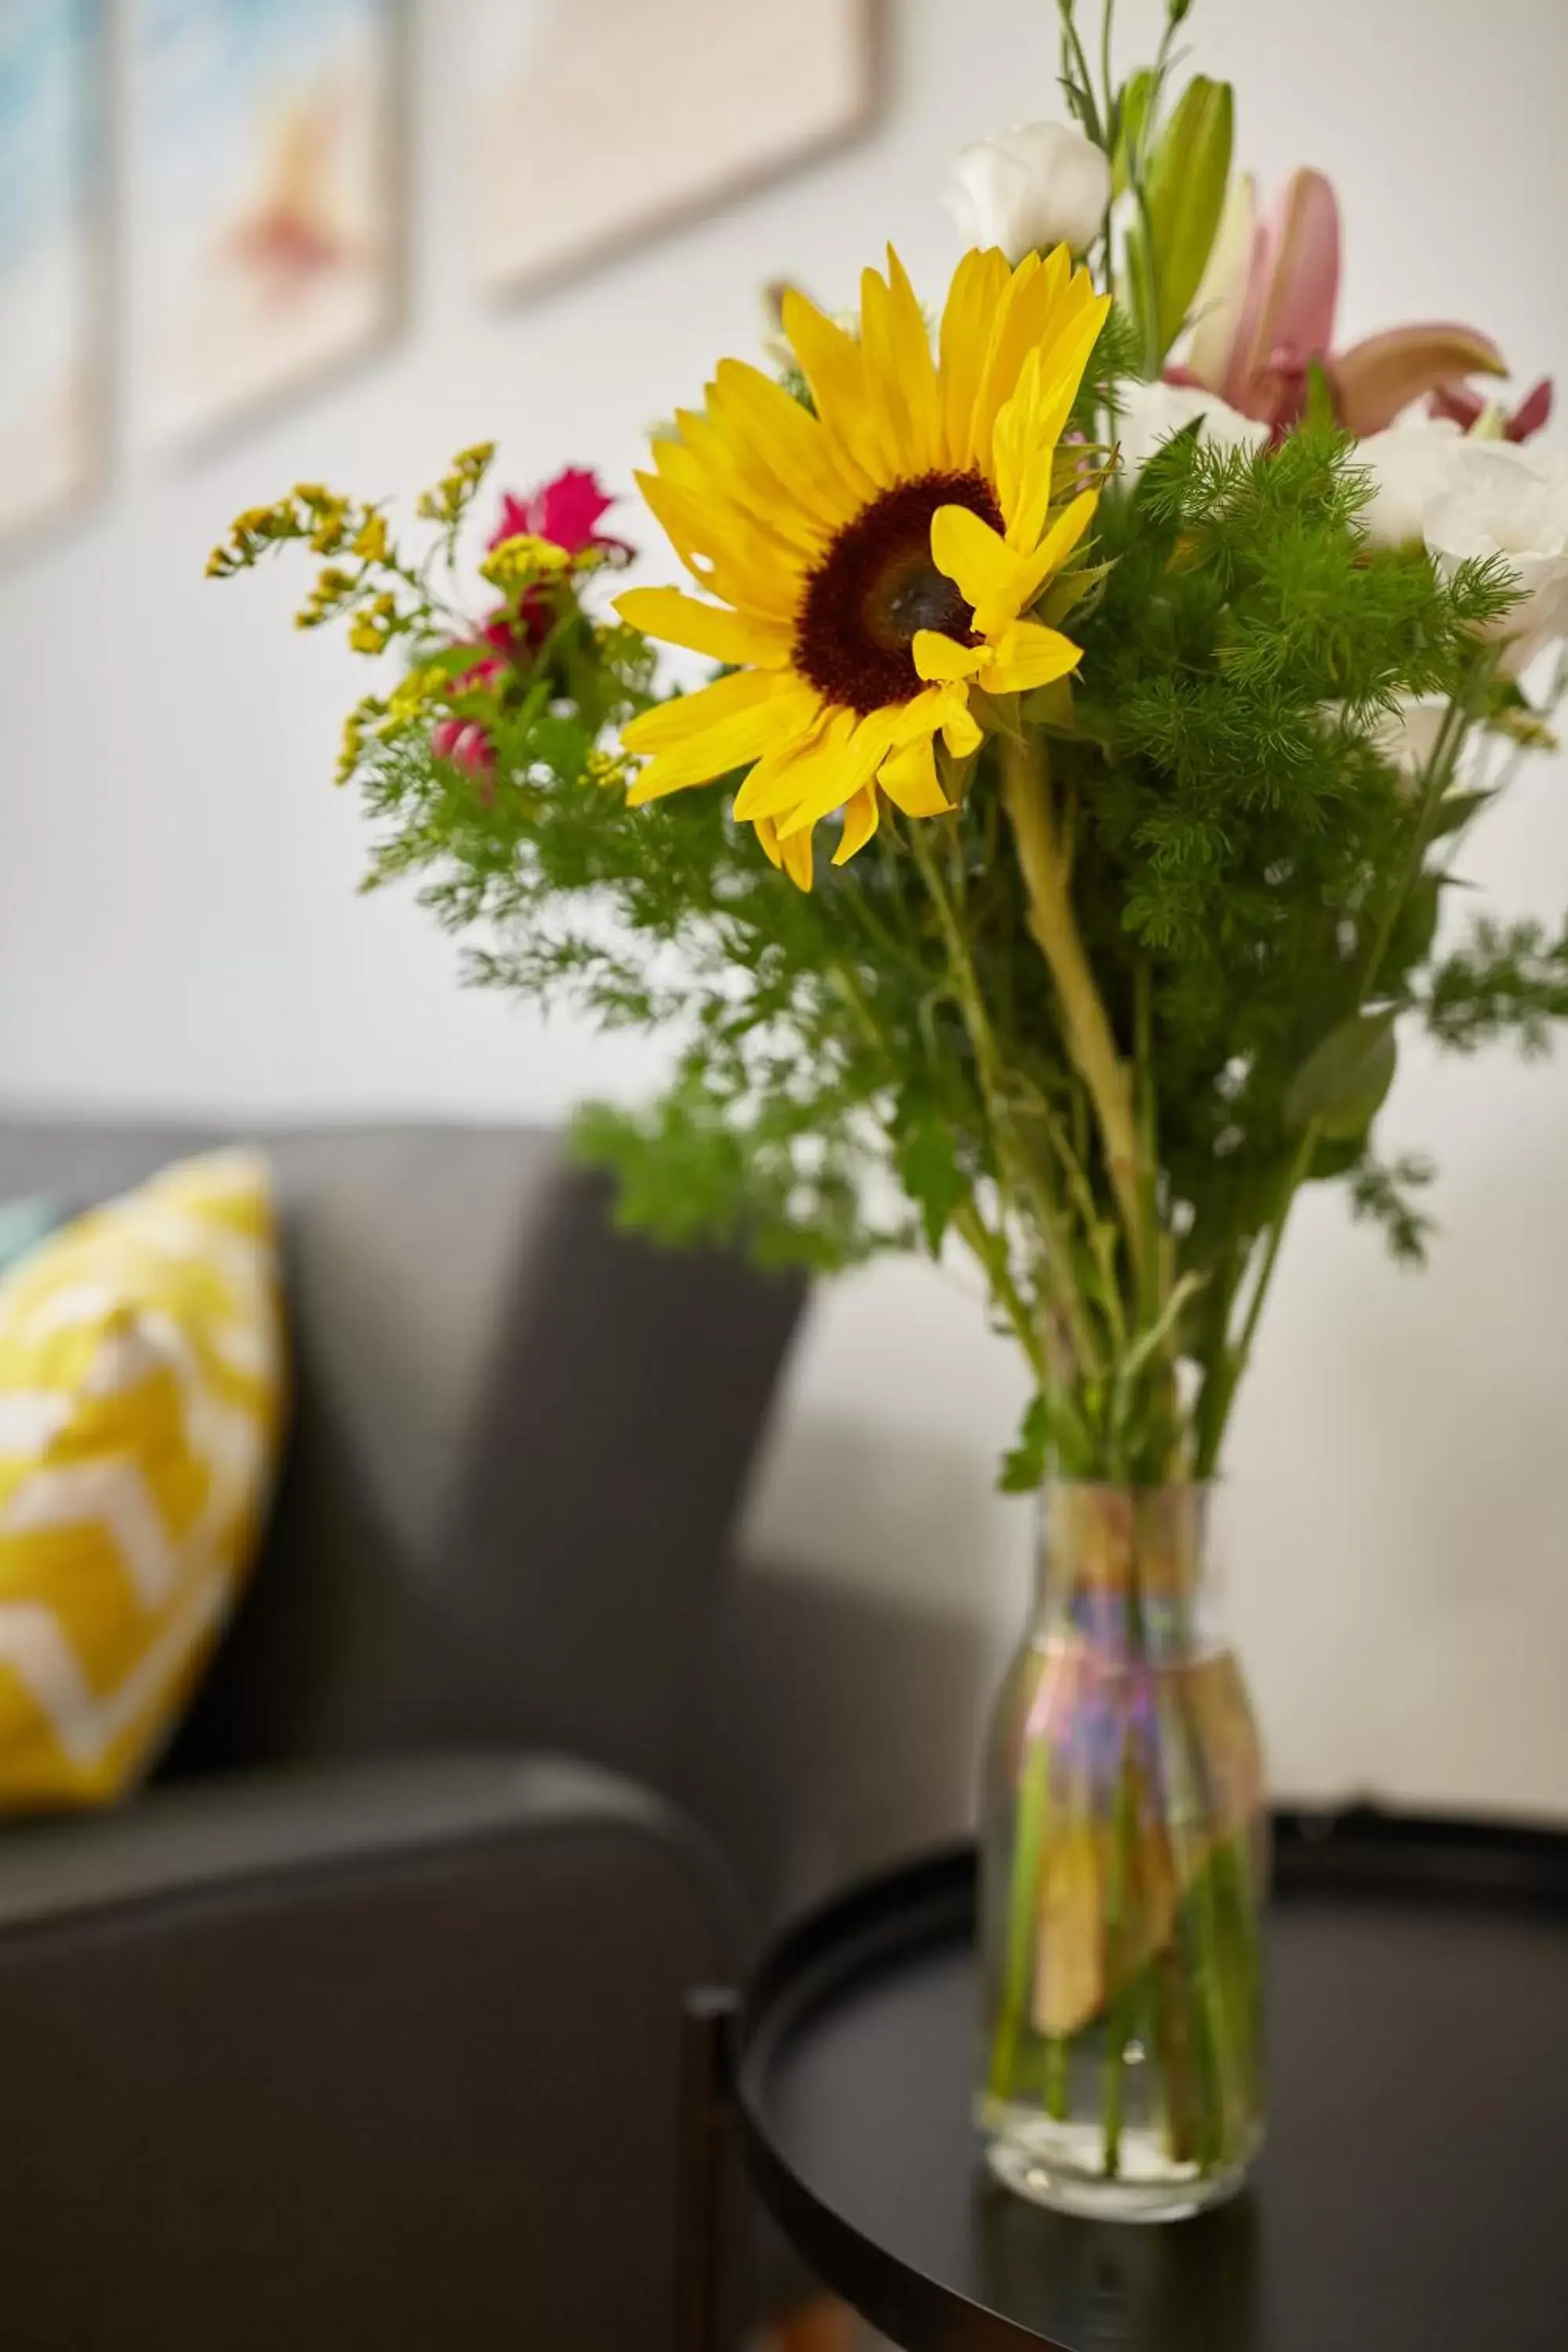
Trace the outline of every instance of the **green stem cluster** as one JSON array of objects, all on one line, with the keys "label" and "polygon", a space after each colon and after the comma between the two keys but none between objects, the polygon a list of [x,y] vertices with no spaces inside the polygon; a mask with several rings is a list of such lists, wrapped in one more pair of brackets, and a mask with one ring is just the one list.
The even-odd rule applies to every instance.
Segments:
[{"label": "green stem cluster", "polygon": [[[964,850],[957,819],[911,824],[905,835],[929,901],[970,1054],[990,1145],[991,1209],[971,1190],[952,1218],[1044,1391],[1052,1457],[1073,1470],[1153,1484],[1174,1475],[1212,1476],[1281,1254],[1292,1202],[1313,1171],[1324,1131],[1315,1117],[1288,1139],[1274,1179],[1271,1202],[1254,1231],[1234,1234],[1218,1253],[1187,1265],[1179,1235],[1164,1223],[1157,1113],[1159,1052],[1147,962],[1135,966],[1126,1056],[1074,914],[1070,838],[1054,802],[1043,739],[1020,728],[1000,735],[997,791],[1016,856],[1025,925],[1048,974],[1072,1101],[1066,1113],[1009,1066],[979,970],[960,870]],[[1378,905],[1348,1009],[1355,1016],[1374,1002],[1390,945],[1420,882],[1470,720],[1466,702],[1454,699],[1423,776],[1400,875]],[[1197,1367],[1196,1401],[1184,1415],[1177,1399],[1182,1361]]]},{"label": "green stem cluster", "polygon": [[[1259,1784],[1255,1737],[1237,1696],[1219,1706],[1203,1676],[1231,1670],[1205,1657],[1180,1596],[1196,1564],[1181,1554],[1189,1498],[1165,1496],[1166,1509],[1099,1489],[1078,1494],[1066,1517],[1084,1537],[1083,1556],[1058,1563],[1067,1582],[1086,1567],[1091,1585],[1101,1572],[1089,1559],[1100,1530],[1146,1512],[1178,1535],[1174,1546],[1140,1544],[1119,1586],[1122,1629],[1113,1646],[1075,1625],[1059,1599],[1035,1634],[1004,1714],[1014,1727],[987,1843],[987,1932],[1001,1958],[992,1990],[983,2121],[1005,2137],[1026,2110],[1071,2127],[1058,2145],[1060,2164],[1082,2169],[1084,2123],[1096,2126],[1102,2179],[1123,2177],[1129,2132],[1153,2133],[1171,2168],[1191,2181],[1235,2170],[1254,2147],[1260,2117]],[[1114,1744],[1116,1765],[1107,1779],[1085,1760]],[[1144,1576],[1160,1597],[1145,1618]],[[1238,1811],[1215,1812],[1219,1790]]]}]

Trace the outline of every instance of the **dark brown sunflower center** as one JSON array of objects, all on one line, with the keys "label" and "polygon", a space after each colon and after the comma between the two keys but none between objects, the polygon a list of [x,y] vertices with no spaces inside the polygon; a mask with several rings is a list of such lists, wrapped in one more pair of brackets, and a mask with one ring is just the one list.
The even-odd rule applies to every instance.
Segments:
[{"label": "dark brown sunflower center", "polygon": [[931,473],[883,492],[839,532],[808,584],[795,630],[795,665],[828,701],[863,713],[912,698],[921,688],[910,648],[916,632],[924,629],[939,631],[963,643],[972,643],[973,608],[931,559],[931,520],[942,505],[963,505],[1000,531],[1003,522],[991,488],[978,473]]}]

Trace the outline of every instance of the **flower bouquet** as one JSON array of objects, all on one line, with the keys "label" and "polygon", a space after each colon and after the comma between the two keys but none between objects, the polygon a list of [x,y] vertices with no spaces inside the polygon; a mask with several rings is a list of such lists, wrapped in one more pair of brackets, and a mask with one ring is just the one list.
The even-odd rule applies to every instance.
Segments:
[{"label": "flower bouquet", "polygon": [[[1455,912],[1466,836],[1548,729],[1553,645],[1568,631],[1568,467],[1531,446],[1550,388],[1508,412],[1487,393],[1503,362],[1483,334],[1439,323],[1335,346],[1339,220],[1329,183],[1303,171],[1266,215],[1232,166],[1232,91],[1176,65],[1177,0],[1153,64],[1121,77],[1061,0],[1065,122],[1016,131],[960,159],[954,199],[970,240],[933,320],[892,252],[843,318],[785,289],[767,367],[731,358],[657,439],[641,492],[692,583],[604,589],[628,548],[600,531],[605,496],[580,471],[503,509],[466,583],[489,448],[468,449],[419,505],[423,540],[395,537],[386,511],[310,485],[241,517],[212,563],[226,574],[289,542],[325,559],[300,625],[342,618],[377,677],[348,720],[341,764],[377,824],[372,881],[414,874],[440,919],[471,934],[475,979],[675,1040],[674,1081],[651,1106],[584,1109],[578,1147],[616,1171],[624,1221],[668,1244],[720,1239],[826,1274],[891,1247],[967,1252],[1033,1385],[1002,1483],[1046,1492],[1042,1589],[995,1720],[983,1817],[984,2012],[976,2109],[995,2169],[1027,2195],[1136,2218],[1194,2210],[1240,2180],[1261,2131],[1258,1924],[1265,1865],[1262,1774],[1245,1690],[1206,1606],[1205,1505],[1298,1192],[1334,1181],[1403,1260],[1422,1255],[1424,1161],[1379,1153],[1377,1119],[1411,1030],[1463,1053],[1509,1032],[1532,1050],[1568,1008],[1568,934]],[[659,686],[660,645],[710,666],[708,682]]]}]

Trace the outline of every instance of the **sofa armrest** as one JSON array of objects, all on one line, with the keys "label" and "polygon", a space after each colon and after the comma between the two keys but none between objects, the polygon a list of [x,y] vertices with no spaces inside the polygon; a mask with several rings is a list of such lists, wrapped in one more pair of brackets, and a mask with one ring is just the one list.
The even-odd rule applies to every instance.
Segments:
[{"label": "sofa armrest", "polygon": [[1006,1655],[1005,1638],[977,1613],[964,1614],[889,1587],[871,1588],[774,1561],[748,1560],[731,1584],[710,1633],[697,1751],[689,1762],[682,1793],[737,1864],[759,1915],[774,1927],[856,1877],[966,1833],[973,1826],[983,1731]]},{"label": "sofa armrest", "polygon": [[0,1845],[0,2059],[7,2126],[0,2235],[8,2352],[91,2347],[312,2351],[365,2342],[391,2352],[512,2338],[609,2352],[667,2339],[672,2285],[680,2000],[687,1988],[734,1967],[741,1928],[725,1874],[696,1832],[659,1801],[600,1771],[554,1759],[465,1758],[294,1772],[158,1790],[120,1816],[11,1832]]}]

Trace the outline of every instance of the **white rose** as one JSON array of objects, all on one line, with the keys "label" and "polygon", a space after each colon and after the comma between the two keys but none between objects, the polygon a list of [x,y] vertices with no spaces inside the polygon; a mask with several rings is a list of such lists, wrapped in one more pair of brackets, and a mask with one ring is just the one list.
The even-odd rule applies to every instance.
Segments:
[{"label": "white rose", "polygon": [[1376,492],[1365,520],[1370,537],[1384,545],[1422,539],[1447,572],[1467,559],[1502,556],[1515,575],[1522,596],[1491,632],[1510,642],[1509,667],[1520,668],[1547,644],[1568,634],[1568,460],[1557,453],[1462,434],[1431,420],[1391,429],[1361,444],[1358,459],[1372,471]]},{"label": "white rose", "polygon": [[1459,461],[1457,453],[1465,437],[1457,423],[1447,419],[1424,418],[1389,428],[1361,442],[1355,462],[1371,473],[1374,494],[1362,519],[1364,530],[1376,545],[1398,546],[1424,539],[1426,518],[1432,502],[1453,482]]},{"label": "white rose", "polygon": [[1100,232],[1110,199],[1112,177],[1104,153],[1076,131],[1060,123],[1044,121],[1020,126],[960,151],[952,169],[945,199],[968,246],[1001,247],[1012,264],[1029,252],[1065,243],[1076,253],[1085,252]]},{"label": "white rose", "polygon": [[1268,426],[1237,413],[1215,394],[1199,386],[1175,385],[1158,381],[1146,383],[1126,383],[1121,388],[1122,412],[1117,425],[1123,470],[1130,476],[1140,474],[1161,445],[1195,419],[1201,419],[1200,441],[1224,450],[1258,447],[1268,441]]}]

